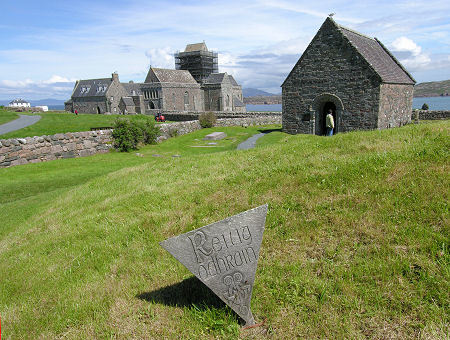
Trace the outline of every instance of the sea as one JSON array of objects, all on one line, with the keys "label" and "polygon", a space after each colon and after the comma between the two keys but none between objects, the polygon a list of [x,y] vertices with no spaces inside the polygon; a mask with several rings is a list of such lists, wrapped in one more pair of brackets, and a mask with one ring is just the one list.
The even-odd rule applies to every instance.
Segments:
[{"label": "sea", "polygon": [[[442,97],[421,97],[413,98],[413,109],[420,109],[424,103],[427,103],[429,107],[429,110],[450,110],[450,96],[444,96]],[[282,104],[255,105],[251,104],[246,104],[247,111],[262,112],[282,112]]]},{"label": "sea", "polygon": [[[413,109],[420,109],[424,103],[427,103],[429,107],[429,110],[450,110],[450,96],[444,96],[442,97],[421,97],[413,98]],[[247,111],[254,112],[282,112],[282,105],[280,104],[254,105],[252,104],[246,104]],[[64,105],[49,105],[49,110],[64,110]]]}]

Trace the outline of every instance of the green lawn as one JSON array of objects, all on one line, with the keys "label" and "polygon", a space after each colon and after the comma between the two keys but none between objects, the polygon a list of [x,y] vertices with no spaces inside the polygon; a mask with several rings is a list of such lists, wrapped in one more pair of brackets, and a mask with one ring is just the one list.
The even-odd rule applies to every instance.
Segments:
[{"label": "green lawn", "polygon": [[19,118],[19,117],[18,113],[9,111],[8,110],[0,109],[0,125],[6,123],[15,119]]},{"label": "green lawn", "polygon": [[[92,128],[101,127],[111,127],[119,115],[106,115],[80,114],[76,115],[72,113],[43,112],[38,114],[42,117],[37,123],[23,129],[1,135],[0,138],[4,139],[11,138],[29,137],[69,132],[88,131]],[[133,120],[146,119],[153,119],[153,117],[142,115],[130,115],[126,117]],[[4,110],[0,110],[0,116],[11,114]],[[27,114],[31,115],[31,113],[21,113],[23,114]]]},{"label": "green lawn", "polygon": [[[0,169],[0,312],[5,339],[68,338],[160,338],[164,339],[213,338],[293,339],[298,338],[445,338],[449,333],[450,251],[448,200],[449,177],[450,121],[440,121],[387,130],[341,134],[329,138],[306,135],[290,136],[277,131],[266,135],[253,150],[233,151],[238,142],[257,132],[256,128],[209,129],[182,136],[127,154],[115,153]],[[266,319],[264,326],[242,331],[237,316],[196,281],[189,272],[158,245],[159,241],[266,203],[270,204],[253,295],[252,309],[257,322]],[[192,148],[193,145],[208,145],[201,139],[207,132],[225,130],[231,139],[221,141],[216,148]]]}]

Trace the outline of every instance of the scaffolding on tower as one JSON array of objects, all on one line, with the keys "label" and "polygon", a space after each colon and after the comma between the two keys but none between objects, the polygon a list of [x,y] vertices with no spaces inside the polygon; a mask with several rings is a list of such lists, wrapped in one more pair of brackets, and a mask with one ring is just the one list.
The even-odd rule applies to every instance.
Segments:
[{"label": "scaffolding on tower", "polygon": [[178,70],[188,70],[197,82],[201,83],[212,73],[218,73],[218,53],[216,52],[208,51],[205,42],[197,44],[191,44],[187,45],[185,51],[175,53],[175,68]]}]

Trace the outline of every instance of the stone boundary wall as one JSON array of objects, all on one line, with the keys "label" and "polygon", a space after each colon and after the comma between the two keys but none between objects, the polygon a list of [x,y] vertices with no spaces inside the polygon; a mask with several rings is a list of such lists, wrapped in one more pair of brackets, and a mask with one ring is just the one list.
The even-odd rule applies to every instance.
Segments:
[{"label": "stone boundary wall", "polygon": [[411,119],[413,121],[418,119],[421,120],[435,120],[450,119],[450,111],[438,110],[413,110],[412,116]]},{"label": "stone boundary wall", "polygon": [[[281,115],[277,116],[256,117],[252,118],[233,118],[217,119],[215,126],[218,127],[239,126],[243,126],[245,127],[249,126],[266,125],[281,124]],[[159,124],[160,128],[161,134],[158,138],[158,142],[162,141],[174,136],[179,135],[183,135],[201,129],[198,119],[194,121],[190,121],[171,123]]]},{"label": "stone boundary wall", "polygon": [[86,156],[98,153],[106,153],[112,146],[112,141],[111,130],[93,131],[79,132],[50,135],[12,139],[0,139],[0,168],[31,163],[35,163],[64,158],[73,158]]},{"label": "stone boundary wall", "polygon": [[[223,112],[214,112],[218,119],[233,118],[246,118],[274,116],[281,116],[281,112],[248,112],[244,113],[221,111]],[[198,120],[198,118],[201,113],[197,112],[162,112],[166,119],[166,120],[179,122],[180,121],[191,121]]]},{"label": "stone boundary wall", "polygon": [[[112,130],[99,130],[97,131],[92,131],[68,133],[62,133],[53,135],[34,137],[7,139],[0,139],[0,168],[31,163],[35,163],[52,160],[66,158],[73,158],[87,156],[99,153],[106,153],[113,147]],[[161,134],[158,138],[158,142],[162,141],[174,136],[185,134],[202,129],[197,119],[196,121],[191,121],[159,124]],[[215,125],[220,127],[235,126],[245,126],[281,124],[281,115],[277,116],[273,116],[246,118],[236,118],[218,119]]]}]

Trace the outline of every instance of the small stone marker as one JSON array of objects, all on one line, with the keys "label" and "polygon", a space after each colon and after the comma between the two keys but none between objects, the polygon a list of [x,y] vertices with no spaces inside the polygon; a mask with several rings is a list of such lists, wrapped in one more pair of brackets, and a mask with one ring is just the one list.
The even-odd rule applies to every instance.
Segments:
[{"label": "small stone marker", "polygon": [[245,321],[247,326],[255,324],[251,309],[251,297],[264,229],[268,206],[266,204],[183,234],[167,239],[159,244],[170,253],[207,286],[222,300],[228,305]]},{"label": "small stone marker", "polygon": [[207,135],[202,139],[205,140],[219,140],[223,139],[227,136],[226,133],[222,132],[214,132],[212,133]]}]

